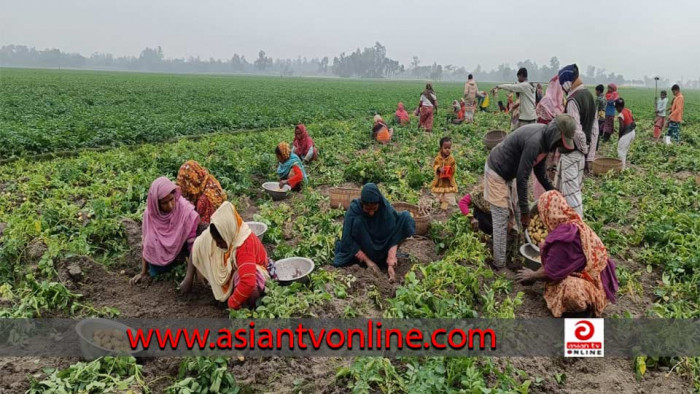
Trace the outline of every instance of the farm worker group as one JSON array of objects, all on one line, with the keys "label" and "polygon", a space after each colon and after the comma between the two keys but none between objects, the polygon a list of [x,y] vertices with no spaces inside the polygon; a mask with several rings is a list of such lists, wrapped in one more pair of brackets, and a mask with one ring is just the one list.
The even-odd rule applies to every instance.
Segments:
[{"label": "farm worker group", "polygon": [[[493,235],[493,264],[497,269],[505,266],[509,255],[515,254],[518,229],[529,226],[528,182],[532,177],[539,216],[549,232],[541,246],[541,268],[536,271],[522,269],[515,278],[522,283],[545,281],[544,299],[553,316],[600,316],[608,302],[614,302],[618,286],[614,264],[601,240],[582,219],[584,206],[581,190],[584,174],[594,159],[599,142],[607,142],[614,131],[614,119],[618,119],[618,154],[625,167],[627,154],[636,134],[634,115],[611,83],[605,94],[603,85],[596,86],[595,98],[583,84],[576,64],[561,69],[550,81],[546,91],[528,82],[525,68],[517,72],[518,83],[498,85],[491,93],[502,89],[512,92],[506,111],[512,114],[515,129],[491,151],[484,166],[484,180],[458,202],[463,215],[472,214],[471,229]],[[141,272],[132,279],[132,283],[169,271],[178,262],[187,261],[187,274],[180,285],[181,291],[190,292],[196,277],[208,283],[216,300],[227,303],[229,308],[253,307],[264,292],[266,282],[275,276],[274,262],[269,259],[261,241],[242,219],[215,177],[195,161],[189,160],[180,167],[175,184],[164,176],[157,179],[150,186],[143,218],[143,255]],[[342,234],[335,247],[334,266],[339,267],[360,263],[382,275],[385,270],[389,280],[395,280],[399,245],[415,233],[415,221],[408,212],[397,212],[374,183],[362,187],[361,197],[352,202],[345,215]],[[318,159],[319,151],[304,124],[295,127],[293,144],[282,142],[275,147],[279,184],[297,191],[309,180],[304,164]],[[442,209],[457,205],[456,160],[452,154],[452,138],[442,137],[432,166],[433,178],[429,188]],[[659,139],[665,124],[668,128],[667,142],[679,142],[684,100],[678,85],[674,85],[670,114],[666,123],[667,98],[664,90],[655,107],[654,138]],[[469,74],[462,99],[453,101],[452,123],[472,122],[477,108],[488,110],[488,93],[479,90],[473,76]],[[432,132],[438,101],[431,84],[427,84],[414,114],[419,117],[418,127]],[[382,143],[390,143],[394,132],[379,114],[373,120],[371,138]],[[400,102],[394,115],[395,123],[402,126],[410,124],[410,115]]]}]

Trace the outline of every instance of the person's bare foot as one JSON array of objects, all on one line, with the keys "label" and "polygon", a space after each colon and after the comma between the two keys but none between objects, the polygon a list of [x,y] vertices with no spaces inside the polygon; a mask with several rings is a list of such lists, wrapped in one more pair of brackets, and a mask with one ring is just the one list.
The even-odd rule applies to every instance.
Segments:
[{"label": "person's bare foot", "polygon": [[193,286],[192,279],[189,279],[185,278],[180,284],[178,288],[183,293],[187,293],[191,292]]}]

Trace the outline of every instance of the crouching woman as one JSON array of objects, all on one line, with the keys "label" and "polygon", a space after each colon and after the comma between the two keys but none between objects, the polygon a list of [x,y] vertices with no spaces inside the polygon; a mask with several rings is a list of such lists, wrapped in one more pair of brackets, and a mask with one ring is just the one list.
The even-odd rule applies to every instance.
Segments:
[{"label": "crouching woman", "polygon": [[594,232],[567,203],[560,191],[553,190],[544,193],[538,201],[538,211],[549,233],[540,249],[542,266],[537,272],[525,268],[515,276],[519,282],[545,281],[544,298],[549,309],[554,317],[600,317],[609,302],[615,303],[618,284],[615,272],[615,264],[609,257],[606,249],[599,237]]}]

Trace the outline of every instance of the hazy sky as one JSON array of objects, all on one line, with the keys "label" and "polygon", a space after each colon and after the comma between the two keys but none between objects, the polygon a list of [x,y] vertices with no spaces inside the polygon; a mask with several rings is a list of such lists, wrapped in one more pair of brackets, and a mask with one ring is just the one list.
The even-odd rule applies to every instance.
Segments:
[{"label": "hazy sky", "polygon": [[143,48],[161,46],[167,58],[194,56],[229,59],[235,51],[253,61],[261,48],[274,58],[283,58],[335,56],[380,42],[387,47],[388,56],[407,65],[415,54],[425,64],[434,62],[464,66],[471,71],[478,63],[488,70],[503,62],[513,65],[520,60],[531,59],[539,64],[548,63],[551,56],[557,56],[562,64],[577,62],[583,72],[589,64],[633,78],[656,74],[673,79],[694,79],[700,77],[700,21],[700,0],[636,0],[541,1],[489,0],[402,0],[304,1],[262,0],[258,1],[216,0],[179,1],[169,0],[0,0],[0,44],[21,44],[40,48],[54,48],[86,55],[97,52],[137,56]]}]

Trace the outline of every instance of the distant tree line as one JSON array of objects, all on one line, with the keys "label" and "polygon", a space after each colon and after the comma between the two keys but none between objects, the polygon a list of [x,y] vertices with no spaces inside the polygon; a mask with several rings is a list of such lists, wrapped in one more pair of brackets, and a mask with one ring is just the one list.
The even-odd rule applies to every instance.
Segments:
[{"label": "distant tree line", "polygon": [[[520,61],[513,67],[505,63],[492,70],[483,70],[480,64],[471,70],[464,66],[432,64],[421,65],[421,60],[415,55],[408,66],[387,57],[386,48],[377,41],[374,46],[356,50],[350,54],[342,53],[331,60],[327,57],[309,59],[301,56],[295,59],[276,59],[269,57],[264,50],[260,50],[256,59],[250,61],[244,56],[237,54],[226,60],[196,57],[180,58],[166,58],[161,47],[144,49],[137,57],[131,56],[115,57],[110,54],[94,53],[88,57],[74,53],[65,53],[57,49],[39,50],[20,45],[7,45],[0,48],[0,66],[9,67],[63,68],[118,70],[176,73],[198,73],[253,74],[287,76],[329,76],[363,78],[422,79],[437,81],[464,81],[471,72],[477,80],[497,82],[513,81],[518,68],[527,67],[530,81],[548,82],[562,66],[556,56],[551,58],[549,64],[540,65],[530,60]],[[587,84],[611,83],[654,87],[654,77],[645,76],[643,80],[626,80],[623,75],[589,65],[581,74]],[[693,81],[683,81],[682,86],[690,88],[700,88],[700,78]],[[665,78],[658,80],[658,86],[670,86],[673,82]]]}]

